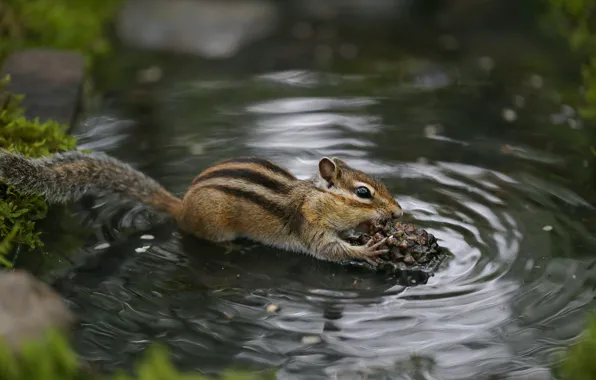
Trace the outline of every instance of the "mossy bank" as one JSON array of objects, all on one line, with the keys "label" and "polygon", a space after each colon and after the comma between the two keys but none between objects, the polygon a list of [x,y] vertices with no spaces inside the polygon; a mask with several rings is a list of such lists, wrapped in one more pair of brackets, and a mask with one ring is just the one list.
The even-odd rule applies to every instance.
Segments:
[{"label": "mossy bank", "polygon": [[[122,0],[107,0],[99,2],[94,0],[7,0],[0,3],[0,65],[11,53],[20,49],[39,47],[73,51],[81,53],[89,70],[95,60],[109,53],[110,44],[106,34],[106,26],[114,16],[123,2]],[[43,123],[25,118],[20,104],[23,94],[11,94],[5,91],[8,78],[0,78],[0,147],[18,151],[30,157],[37,157],[76,148],[76,140],[67,134],[67,127],[51,120]],[[37,196],[26,196],[0,183],[0,265],[12,266],[4,257],[16,246],[21,246],[28,250],[42,246],[41,234],[35,230],[35,221],[44,217],[47,212],[47,205],[44,200]]]},{"label": "mossy bank", "polygon": [[[5,77],[0,83],[0,127],[0,147],[13,151],[17,151],[30,157],[39,157],[62,151],[76,148],[76,139],[66,133],[67,127],[50,120],[42,124],[35,120],[27,120],[23,115],[23,109],[19,107],[20,97],[2,91],[8,81]],[[3,258],[10,250],[13,245],[22,245],[30,249],[43,245],[39,233],[35,229],[35,221],[44,217],[47,211],[47,203],[38,196],[25,196],[13,188],[0,183],[0,238],[3,239],[0,248],[0,260],[3,265],[10,266],[10,262]]]}]

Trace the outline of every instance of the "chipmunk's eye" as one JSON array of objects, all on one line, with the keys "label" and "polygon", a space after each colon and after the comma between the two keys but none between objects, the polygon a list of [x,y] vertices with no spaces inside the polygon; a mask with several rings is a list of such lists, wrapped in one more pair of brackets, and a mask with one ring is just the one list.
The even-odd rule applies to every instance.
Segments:
[{"label": "chipmunk's eye", "polygon": [[367,187],[363,186],[359,186],[361,187],[356,188],[355,192],[357,196],[361,198],[365,198],[369,199],[372,198],[372,195],[370,191]]}]

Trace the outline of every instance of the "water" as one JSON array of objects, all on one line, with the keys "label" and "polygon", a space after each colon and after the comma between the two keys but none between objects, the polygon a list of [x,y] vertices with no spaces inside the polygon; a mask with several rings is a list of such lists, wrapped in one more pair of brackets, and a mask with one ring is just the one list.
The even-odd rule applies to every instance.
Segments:
[{"label": "water", "polygon": [[[580,176],[593,170],[573,148],[559,143],[559,135],[575,136],[573,114],[552,96],[562,79],[546,69],[542,73],[522,67],[523,56],[493,53],[495,72],[487,71],[485,55],[469,50],[455,59],[432,53],[393,58],[389,63],[371,55],[346,69],[282,63],[263,70],[253,61],[233,60],[223,65],[170,57],[136,57],[136,64],[122,65],[132,58],[124,51],[114,57],[112,72],[121,79],[115,96],[87,114],[75,131],[84,147],[103,150],[142,169],[180,197],[197,172],[225,157],[251,154],[270,158],[304,179],[314,173],[319,157],[337,155],[364,171],[381,176],[407,212],[407,218],[434,235],[454,255],[424,284],[406,287],[398,278],[336,265],[248,243],[243,251],[224,254],[224,249],[184,236],[141,206],[108,198],[90,198],[58,214],[70,224],[47,226],[55,232],[46,250],[61,256],[66,240],[83,241],[85,247],[38,270],[54,282],[83,321],[76,335],[77,348],[85,358],[108,370],[130,366],[152,342],[166,342],[180,368],[214,374],[231,366],[257,369],[278,368],[278,379],[371,378],[420,379],[483,379],[505,373],[546,378],[549,364],[581,333],[586,312],[594,308],[596,227],[593,195]],[[165,77],[154,89],[135,84],[135,70],[155,64],[161,66]],[[540,52],[545,60],[556,60],[560,53],[546,48]],[[281,307],[277,313],[267,313],[269,303]],[[493,51],[503,49],[504,42],[494,42]],[[111,247],[96,249],[107,241]],[[154,240],[140,238],[150,233]],[[266,61],[267,47],[260,59]]]}]

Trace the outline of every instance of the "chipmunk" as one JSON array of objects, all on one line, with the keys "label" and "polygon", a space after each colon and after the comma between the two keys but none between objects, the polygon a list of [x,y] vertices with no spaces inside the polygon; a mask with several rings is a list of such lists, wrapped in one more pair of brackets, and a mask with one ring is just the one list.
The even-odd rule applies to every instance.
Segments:
[{"label": "chipmunk", "polygon": [[80,199],[83,194],[91,192],[113,192],[130,197],[172,217],[183,232],[217,243],[229,243],[238,238],[245,238],[266,245],[290,251],[305,253],[325,261],[364,260],[375,266],[374,258],[387,252],[382,246],[386,240],[355,247],[342,239],[342,234],[376,220],[402,217],[403,210],[381,181],[349,166],[342,159],[323,157],[318,164],[318,173],[309,180],[300,180],[285,169],[266,159],[253,157],[241,157],[224,160],[209,167],[196,176],[182,199],[175,196],[154,180],[127,164],[103,153],[86,153],[70,151],[43,158],[27,158],[17,153],[0,150],[0,180],[26,194],[40,194],[50,203],[64,203]]}]

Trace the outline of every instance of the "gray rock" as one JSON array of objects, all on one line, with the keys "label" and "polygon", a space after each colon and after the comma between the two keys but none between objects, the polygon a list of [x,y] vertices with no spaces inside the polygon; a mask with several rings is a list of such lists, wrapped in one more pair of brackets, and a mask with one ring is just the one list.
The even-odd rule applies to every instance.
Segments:
[{"label": "gray rock", "polygon": [[279,17],[277,6],[273,2],[265,0],[129,0],[118,15],[117,26],[118,36],[127,44],[139,48],[189,54],[210,58],[227,58],[233,56],[243,45],[264,37],[271,33],[277,24]]},{"label": "gray rock", "polygon": [[28,273],[24,271],[17,270],[12,272],[0,271],[0,319],[0,338],[6,342],[12,350],[18,351],[24,341],[43,337],[47,330],[51,328],[67,332],[73,327],[76,319],[59,295],[51,288]]},{"label": "gray rock", "polygon": [[8,74],[12,77],[8,88],[12,93],[25,95],[22,105],[25,110],[25,117],[32,119],[38,117],[41,123],[50,119],[66,125],[72,125],[80,104],[81,95],[85,72],[84,59],[80,53],[47,49],[28,49],[15,52],[7,58],[0,72],[0,77],[3,78]]},{"label": "gray rock", "polygon": [[316,0],[291,0],[294,9],[302,16],[328,20],[337,18],[346,17],[363,21],[371,21],[378,22],[392,20],[400,17],[407,12],[407,8],[411,5],[412,0],[328,0],[324,1]]}]

